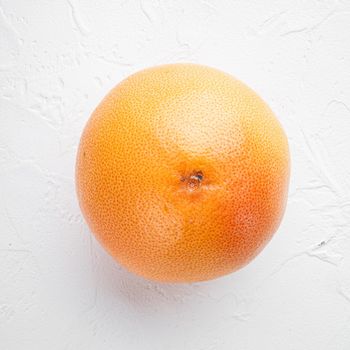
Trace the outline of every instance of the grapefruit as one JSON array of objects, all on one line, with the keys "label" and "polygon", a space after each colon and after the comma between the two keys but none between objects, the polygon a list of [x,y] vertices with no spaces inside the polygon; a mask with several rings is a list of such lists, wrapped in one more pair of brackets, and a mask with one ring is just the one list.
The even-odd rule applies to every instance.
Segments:
[{"label": "grapefruit", "polygon": [[186,282],[207,280],[227,274],[241,268],[257,255],[270,239],[280,223],[285,208],[289,178],[289,155],[287,138],[274,114],[258,95],[241,82],[227,74],[212,68],[191,64],[170,64],[147,69],[130,76],[114,88],[103,100],[93,113],[82,134],[76,162],[76,187],[80,206],[90,228],[108,252],[129,270],[150,279],[167,282]]}]

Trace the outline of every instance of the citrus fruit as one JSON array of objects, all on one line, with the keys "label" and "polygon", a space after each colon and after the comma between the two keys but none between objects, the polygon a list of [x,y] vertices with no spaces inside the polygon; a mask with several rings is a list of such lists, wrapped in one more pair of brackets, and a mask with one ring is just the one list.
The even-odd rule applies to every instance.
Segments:
[{"label": "citrus fruit", "polygon": [[289,178],[289,159],[288,142],[280,124],[270,109],[257,94],[241,82],[216,69],[192,64],[170,64],[147,69],[130,76],[114,88],[103,100],[93,113],[83,132],[77,156],[76,173],[77,194],[82,211],[90,228],[108,252],[129,270],[150,279],[167,282],[186,282],[208,280],[231,272],[245,265],[264,247],[278,227],[285,208]]}]

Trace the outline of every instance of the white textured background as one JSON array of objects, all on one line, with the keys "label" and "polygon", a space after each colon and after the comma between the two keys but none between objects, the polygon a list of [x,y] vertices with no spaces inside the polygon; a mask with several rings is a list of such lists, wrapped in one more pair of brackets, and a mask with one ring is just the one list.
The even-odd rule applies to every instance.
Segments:
[{"label": "white textured background", "polygon": [[[0,350],[85,350],[89,349],[158,350],[261,350],[350,350],[350,1],[280,1],[210,1],[194,1],[0,0]],[[210,282],[187,285],[163,285],[145,281],[128,273],[111,259],[93,238],[82,218],[76,200],[73,180],[76,149],[82,129],[91,112],[105,94],[120,80],[136,70],[156,64],[182,61],[196,62],[213,66],[235,75],[256,90],[270,105],[282,122],[289,137],[293,164],[289,201],[285,218],[277,234],[260,256],[246,268],[232,275]]]}]

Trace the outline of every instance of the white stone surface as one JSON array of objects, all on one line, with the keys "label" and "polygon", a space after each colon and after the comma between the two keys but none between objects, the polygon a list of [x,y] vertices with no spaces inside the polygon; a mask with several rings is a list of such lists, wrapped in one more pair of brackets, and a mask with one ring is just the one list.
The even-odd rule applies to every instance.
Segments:
[{"label": "white stone surface", "polygon": [[[258,349],[309,350],[350,350],[350,0],[236,1],[194,1],[0,0],[0,350],[78,350],[83,349],[164,350],[254,350]],[[281,121],[289,137],[292,157],[292,177],[287,211],[280,229],[262,254],[243,270],[215,281],[185,285],[163,285],[143,280],[128,273],[111,259],[93,238],[82,218],[77,203],[73,180],[76,149],[82,129],[92,110],[109,90],[123,78],[139,69],[157,64],[182,61],[206,64],[227,71],[250,85],[268,102]]]}]

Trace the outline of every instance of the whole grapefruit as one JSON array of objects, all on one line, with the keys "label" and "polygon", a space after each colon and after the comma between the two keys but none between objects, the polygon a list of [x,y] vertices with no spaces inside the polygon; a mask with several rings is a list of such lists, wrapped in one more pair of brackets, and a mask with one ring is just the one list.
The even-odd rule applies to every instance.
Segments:
[{"label": "whole grapefruit", "polygon": [[80,206],[90,228],[109,253],[128,269],[147,278],[167,282],[188,282],[212,279],[239,269],[257,255],[270,239],[280,223],[286,203],[290,169],[288,143],[280,124],[270,109],[257,94],[241,82],[216,69],[192,64],[170,64],[147,69],[130,76],[114,88],[103,100],[93,113],[84,130],[78,151],[76,169],[76,186]]}]

